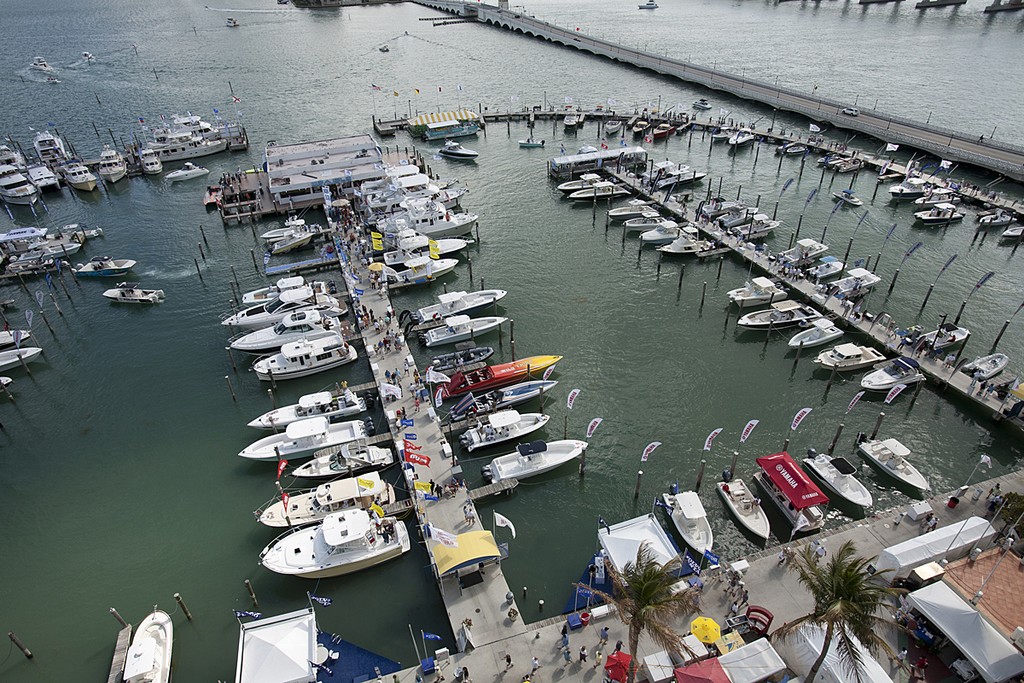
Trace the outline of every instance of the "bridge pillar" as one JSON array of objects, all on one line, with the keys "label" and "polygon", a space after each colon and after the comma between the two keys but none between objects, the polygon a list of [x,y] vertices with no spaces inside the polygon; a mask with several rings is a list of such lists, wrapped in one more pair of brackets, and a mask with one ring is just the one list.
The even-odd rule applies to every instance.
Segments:
[{"label": "bridge pillar", "polygon": [[989,13],[1007,11],[1011,11],[1024,9],[1024,0],[1007,0],[1005,3],[1000,0],[995,0],[992,4],[984,9],[984,13]]}]

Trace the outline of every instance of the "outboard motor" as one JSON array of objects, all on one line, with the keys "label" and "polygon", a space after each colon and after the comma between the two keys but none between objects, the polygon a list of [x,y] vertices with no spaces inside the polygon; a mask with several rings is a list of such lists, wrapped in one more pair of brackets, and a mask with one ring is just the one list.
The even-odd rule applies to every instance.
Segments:
[{"label": "outboard motor", "polygon": [[372,418],[367,418],[364,422],[365,429],[368,435],[375,435],[375,427]]},{"label": "outboard motor", "polygon": [[721,476],[723,482],[727,483],[731,481],[733,476],[729,469],[724,469]]},{"label": "outboard motor", "polygon": [[328,280],[327,285],[328,293],[332,295],[337,294],[337,286],[335,280]]},{"label": "outboard motor", "polygon": [[867,441],[867,435],[863,432],[858,432],[858,433],[855,439],[855,446],[858,446],[866,441]]},{"label": "outboard motor", "polygon": [[[425,333],[421,332],[417,335],[418,341],[419,339],[420,344],[425,345],[427,340],[426,335]],[[408,334],[408,332],[406,329],[406,334]]]},{"label": "outboard motor", "polygon": [[808,448],[807,451],[807,455],[808,457],[813,459],[814,458],[818,455],[817,451],[813,448]]},{"label": "outboard motor", "polygon": [[679,494],[679,486],[678,481],[675,481],[670,487],[670,494],[675,495]]},{"label": "outboard motor", "polygon": [[492,483],[493,476],[489,467],[485,465],[481,469],[482,474],[487,483]]}]

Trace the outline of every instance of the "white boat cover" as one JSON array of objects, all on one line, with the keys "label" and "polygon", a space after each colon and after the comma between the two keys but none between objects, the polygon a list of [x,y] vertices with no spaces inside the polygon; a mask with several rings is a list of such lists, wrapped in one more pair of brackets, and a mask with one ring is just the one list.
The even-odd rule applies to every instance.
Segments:
[{"label": "white boat cover", "polygon": [[241,624],[235,683],[311,683],[316,680],[315,673],[310,663],[316,659],[316,621],[312,607],[297,611]]},{"label": "white boat cover", "polygon": [[706,517],[706,513],[697,493],[692,491],[685,491],[675,495],[675,500],[679,511],[684,518],[694,520]]},{"label": "white boat cover", "polygon": [[326,391],[301,396],[298,401],[299,407],[307,410],[317,406],[323,406],[331,403],[333,396],[330,392]]},{"label": "white boat cover", "polygon": [[948,525],[922,535],[884,549],[874,564],[879,571],[891,570],[884,578],[890,582],[898,578],[906,577],[913,569],[922,565],[942,558],[953,559],[965,555],[969,550],[980,542],[986,542],[997,534],[987,520],[974,516],[962,522]]},{"label": "white boat cover", "polygon": [[465,325],[471,323],[471,317],[464,315],[449,316],[444,321],[447,326],[453,328]]},{"label": "white boat cover", "polygon": [[489,423],[494,427],[499,429],[508,426],[510,427],[519,423],[521,416],[519,412],[515,410],[506,410],[491,414],[488,419]]},{"label": "white boat cover", "polygon": [[328,419],[324,417],[315,417],[296,421],[286,426],[286,434],[287,438],[295,440],[314,436],[326,433],[330,425]]},{"label": "white boat cover", "polygon": [[[837,640],[834,638],[816,679],[828,683],[892,683],[891,677],[859,640],[853,637],[853,645],[860,652],[861,664],[859,675],[847,664],[840,659]],[[824,628],[812,625],[806,625],[787,638],[779,640],[779,650],[791,669],[799,675],[806,677],[814,663],[820,655],[824,639]]]},{"label": "white boat cover", "polygon": [[774,282],[768,278],[763,276],[761,277],[756,277],[751,280],[752,284],[759,288],[763,290],[768,290],[776,288],[776,286]]},{"label": "white boat cover", "polygon": [[605,527],[600,527],[598,531],[599,542],[615,568],[621,573],[627,562],[636,562],[637,552],[641,544],[646,543],[659,565],[664,565],[677,555],[679,551],[670,539],[662,526],[652,514],[649,514]]},{"label": "white boat cover", "polygon": [[985,681],[989,683],[999,683],[1018,676],[1024,671],[1024,658],[974,607],[964,600],[945,583],[938,582],[909,594],[909,604],[928,619],[933,626],[943,632],[971,663]]},{"label": "white boat cover", "polygon": [[785,663],[766,638],[762,638],[738,648],[718,658],[719,663],[733,683],[759,683],[782,672],[787,668]]}]

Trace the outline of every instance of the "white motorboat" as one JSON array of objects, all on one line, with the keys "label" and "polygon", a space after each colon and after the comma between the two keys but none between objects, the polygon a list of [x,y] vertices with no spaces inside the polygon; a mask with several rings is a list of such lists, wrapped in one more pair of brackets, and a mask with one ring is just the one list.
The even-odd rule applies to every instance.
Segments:
[{"label": "white motorboat", "polygon": [[357,359],[357,352],[355,348],[344,341],[341,333],[335,332],[332,335],[313,339],[305,339],[283,345],[279,353],[258,359],[252,367],[259,379],[270,382],[271,376],[278,381],[312,375],[353,362]]},{"label": "white motorboat", "polygon": [[1007,229],[1000,234],[1000,240],[1020,239],[1024,233],[1024,226],[1018,225]]},{"label": "white motorboat", "polygon": [[645,214],[653,211],[650,200],[638,199],[631,199],[623,206],[611,209],[606,213],[611,221],[624,221],[641,217]]},{"label": "white motorboat", "polygon": [[667,219],[662,216],[655,210],[650,209],[645,211],[638,217],[626,220],[623,225],[627,231],[644,231],[656,228],[666,223]]},{"label": "white motorboat", "polygon": [[726,213],[717,217],[715,221],[722,229],[740,228],[753,220],[753,216],[758,214],[758,207],[749,207],[740,205],[732,208]]},{"label": "white motorboat", "polygon": [[467,414],[486,414],[520,405],[541,396],[555,387],[559,383],[554,380],[531,380],[500,389],[491,391],[474,398],[473,404],[457,414],[453,411],[451,417],[455,418]]},{"label": "white motorboat", "polygon": [[669,220],[665,220],[655,228],[644,231],[639,236],[642,243],[648,245],[663,246],[673,242],[685,234],[680,226],[675,221]]},{"label": "white motorboat", "polygon": [[624,123],[620,120],[609,120],[604,127],[604,132],[606,136],[611,137],[619,134],[622,130]]},{"label": "white motorboat", "polygon": [[808,269],[807,274],[810,278],[819,281],[833,277],[841,273],[845,265],[844,263],[834,256],[825,256],[820,259],[818,264]]},{"label": "white motorboat", "polygon": [[277,350],[286,344],[303,340],[311,340],[335,335],[336,321],[331,317],[323,314],[316,309],[293,311],[274,325],[247,333],[231,340],[230,348],[249,353],[265,353]]},{"label": "white motorboat", "polygon": [[574,130],[577,126],[578,122],[578,118],[576,114],[572,113],[567,113],[563,118],[563,124],[564,128]]},{"label": "white motorboat", "polygon": [[32,337],[30,330],[4,330],[0,332],[0,348],[8,347],[14,345],[16,341],[15,336],[19,337],[17,341],[19,345]]},{"label": "white motorboat", "polygon": [[270,527],[291,527],[309,524],[322,520],[329,514],[351,509],[370,510],[373,505],[382,506],[395,502],[394,488],[382,480],[377,472],[368,472],[358,476],[341,479],[321,484],[312,490],[289,492],[287,510],[283,500],[276,498],[262,509],[255,512],[258,522]]},{"label": "white motorboat", "polygon": [[699,181],[706,177],[707,173],[697,171],[686,165],[678,164],[669,160],[655,163],[651,171],[642,175],[640,180],[650,184],[654,190],[659,190],[671,188],[675,186],[681,186]]},{"label": "white motorboat", "polygon": [[[0,243],[19,243],[24,244],[26,250],[28,244],[46,239],[48,234],[48,228],[26,227],[21,227],[0,234]],[[18,251],[17,247],[14,251]]]},{"label": "white motorboat", "polygon": [[708,100],[704,98],[701,98],[696,101],[692,103],[693,108],[699,110],[708,110],[712,109],[712,106]]},{"label": "white motorboat", "polygon": [[926,225],[941,225],[961,221],[966,215],[962,212],[958,211],[955,205],[948,203],[939,203],[926,210],[920,211],[914,213],[916,220]]},{"label": "white motorboat", "polygon": [[808,456],[803,461],[808,470],[817,476],[827,489],[850,504],[864,508],[870,507],[873,503],[872,495],[868,490],[855,476],[858,469],[846,459],[840,456],[834,457],[809,449]]},{"label": "white motorboat", "polygon": [[77,264],[72,268],[78,276],[95,277],[114,277],[123,275],[136,265],[136,261],[129,259],[116,259],[105,256],[98,256],[83,264]]},{"label": "white motorboat", "polygon": [[748,248],[753,249],[752,241],[763,239],[781,225],[781,221],[771,219],[767,214],[754,214],[750,223],[744,226],[715,231],[708,230],[723,242],[727,236],[734,239],[740,249]]},{"label": "white motorboat", "polygon": [[577,179],[564,182],[559,185],[555,188],[565,194],[569,194],[580,190],[592,188],[597,183],[604,182],[600,175],[592,173],[587,173],[582,175]]},{"label": "white motorboat", "polygon": [[471,233],[478,220],[478,215],[466,212],[453,213],[445,209],[442,203],[429,199],[402,200],[407,208],[404,213],[391,216],[384,220],[378,222],[378,229],[386,235],[404,233],[411,230],[433,239],[445,237],[457,237]]},{"label": "white motorboat", "polygon": [[988,355],[976,358],[970,362],[963,365],[960,369],[960,371],[970,376],[975,377],[980,380],[988,380],[1002,372],[1009,363],[1009,358],[1006,354],[998,353]]},{"label": "white motorboat", "polygon": [[450,344],[473,339],[496,329],[509,319],[501,316],[490,316],[474,318],[464,315],[445,317],[443,325],[421,332],[419,336],[421,342],[428,347],[432,347]]},{"label": "white motorboat", "polygon": [[226,20],[226,27],[232,28],[240,26],[240,23],[235,19],[229,16]]},{"label": "white motorboat", "polygon": [[808,149],[807,145],[801,142],[796,141],[792,141],[780,145],[776,150],[776,154],[781,155],[802,155],[806,153]]},{"label": "white motorboat", "polygon": [[669,509],[669,514],[678,532],[685,542],[701,556],[707,551],[713,550],[713,533],[704,508],[697,493],[693,491],[685,491],[681,493],[667,493],[662,495],[663,501]]},{"label": "white motorboat", "polygon": [[337,299],[308,285],[282,291],[277,297],[264,303],[259,303],[232,314],[227,315],[221,320],[221,325],[255,329],[262,329],[277,323],[293,312],[316,309],[323,313],[341,315],[344,309]]},{"label": "white motorboat", "polygon": [[922,492],[930,491],[930,485],[926,477],[905,458],[912,453],[909,449],[895,438],[880,440],[866,440],[858,445],[858,452],[878,469],[912,488]]},{"label": "white motorboat", "polygon": [[100,178],[107,182],[112,184],[119,181],[127,176],[127,165],[122,155],[116,149],[112,149],[109,145],[105,145],[100,155],[98,171]]},{"label": "white motorboat", "polygon": [[284,427],[295,422],[312,417],[324,417],[331,420],[358,414],[367,411],[366,401],[347,388],[338,392],[324,391],[300,396],[297,403],[274,409],[249,422],[248,426],[259,429],[274,429]]},{"label": "white motorboat", "polygon": [[0,199],[10,204],[23,205],[32,205],[37,201],[39,193],[36,187],[15,167],[8,165],[0,165]]},{"label": "white motorboat", "polygon": [[197,166],[190,162],[186,162],[183,167],[177,170],[167,173],[165,177],[169,182],[177,182],[191,179],[203,176],[209,174],[209,170],[203,167]]},{"label": "white motorboat", "polygon": [[916,199],[924,196],[929,188],[925,180],[919,177],[911,177],[906,179],[901,183],[890,186],[889,193],[893,199]]},{"label": "white motorboat", "polygon": [[812,301],[824,305],[827,300],[834,296],[851,300],[856,299],[868,293],[868,291],[882,280],[879,276],[863,268],[852,268],[847,271],[847,276],[828,285],[822,284],[817,286],[817,291],[812,297]]},{"label": "white motorboat", "polygon": [[39,164],[28,167],[27,171],[28,179],[41,193],[49,190],[60,191],[60,182],[57,176],[45,165]]},{"label": "white motorboat", "polygon": [[542,148],[546,145],[544,140],[536,140],[529,136],[526,140],[519,140],[518,143],[519,147],[528,149],[533,148]]},{"label": "white motorboat", "polygon": [[937,205],[945,203],[952,204],[958,204],[962,201],[956,191],[949,188],[939,187],[932,187],[925,195],[914,200],[914,205],[925,206]]},{"label": "white motorboat", "polygon": [[341,475],[351,475],[358,472],[386,467],[396,461],[391,449],[369,446],[361,439],[341,445],[332,447],[315,452],[313,458],[290,472],[293,477],[311,479],[336,478]]},{"label": "white motorboat", "polygon": [[502,410],[488,415],[479,419],[477,426],[467,430],[459,438],[460,444],[467,450],[471,452],[479,448],[486,448],[512,440],[519,439],[533,432],[542,428],[548,423],[551,416],[539,413],[520,413],[515,410]]},{"label": "white motorboat", "polygon": [[320,524],[289,530],[261,551],[259,560],[264,567],[276,573],[311,579],[334,577],[363,570],[401,556],[412,547],[405,524],[392,517],[378,519],[360,508],[328,515]]},{"label": "white motorboat", "polygon": [[805,238],[797,241],[796,245],[792,248],[781,252],[777,255],[778,260],[785,262],[797,264],[802,263],[809,262],[827,252],[830,247],[811,238]]},{"label": "white motorboat", "polygon": [[860,170],[864,165],[864,161],[859,158],[854,157],[850,158],[842,158],[832,161],[829,165],[838,173],[848,173]]},{"label": "white motorboat", "polygon": [[307,225],[305,220],[293,215],[289,215],[285,222],[283,227],[272,229],[261,234],[260,238],[268,243],[272,243],[299,234],[312,234],[320,231],[319,226],[311,225]]},{"label": "white motorboat", "polygon": [[45,164],[60,164],[69,160],[65,145],[62,139],[47,130],[36,132],[33,142],[33,146],[39,159]]},{"label": "white motorboat", "polygon": [[759,457],[756,461],[760,469],[754,476],[755,481],[793,527],[793,533],[818,530],[823,526],[825,520],[824,509],[829,503],[829,499],[785,451],[771,455]]},{"label": "white motorboat", "polygon": [[728,294],[729,301],[741,308],[761,305],[766,303],[770,304],[788,299],[788,292],[781,284],[777,283],[766,277],[756,277],[745,283],[744,287],[730,290]]},{"label": "white motorboat", "polygon": [[30,69],[31,68],[49,73],[54,71],[53,67],[49,65],[42,56],[35,57],[30,65]]},{"label": "white motorboat", "polygon": [[622,185],[606,181],[595,183],[589,188],[578,190],[569,194],[569,199],[576,201],[581,201],[613,198],[632,195],[632,193],[630,189]]},{"label": "white motorboat", "polygon": [[916,360],[906,357],[900,357],[889,363],[885,363],[883,367],[872,372],[863,377],[860,384],[863,389],[871,391],[883,391],[887,392],[898,384],[911,385],[924,381],[925,377],[921,371]]},{"label": "white motorboat", "polygon": [[21,366],[23,362],[26,363],[31,362],[39,358],[42,353],[42,349],[37,347],[24,347],[19,349],[11,349],[0,351],[0,371],[6,370]]},{"label": "white motorboat", "polygon": [[952,323],[944,323],[937,329],[922,335],[918,340],[926,340],[931,342],[931,347],[938,350],[954,347],[964,343],[970,334],[969,330]]},{"label": "white motorboat", "polygon": [[433,281],[453,271],[458,264],[458,259],[431,259],[427,257],[417,257],[406,261],[404,270],[397,270],[384,266],[383,272],[389,283],[416,284],[425,284]]},{"label": "white motorboat", "polygon": [[789,348],[803,348],[823,345],[831,342],[843,336],[843,331],[839,328],[831,321],[823,318],[819,318],[812,323],[809,328],[796,333],[788,342]]},{"label": "white motorboat", "polygon": [[88,62],[92,62],[96,60],[93,54],[87,51],[82,51],[82,57],[83,61]]},{"label": "white motorboat", "polygon": [[314,236],[313,232],[304,232],[290,235],[282,238],[271,243],[269,249],[272,255],[279,255],[302,249],[310,246]]},{"label": "white motorboat", "polygon": [[146,148],[139,153],[139,160],[143,173],[147,175],[159,175],[163,170],[163,164],[158,155],[154,150]]},{"label": "white motorboat", "polygon": [[728,145],[736,147],[743,146],[754,142],[756,138],[755,134],[751,131],[746,129],[740,129],[733,134],[728,141]]},{"label": "white motorboat", "polygon": [[651,10],[659,8],[657,4],[654,0],[647,0],[647,2],[638,5],[638,9],[645,10]]},{"label": "white motorboat", "polygon": [[466,345],[459,345],[468,347],[435,356],[431,359],[430,366],[436,371],[441,372],[464,371],[466,366],[483,362],[492,356],[495,350],[491,347]]},{"label": "white motorboat", "polygon": [[301,288],[306,284],[303,276],[296,276],[279,279],[272,285],[247,292],[242,297],[242,304],[248,306],[266,302],[275,299],[285,290]]},{"label": "white motorboat", "polygon": [[161,129],[154,131],[154,140],[146,144],[145,149],[150,149],[156,152],[162,162],[181,161],[214,154],[226,151],[228,144],[228,139],[210,140],[190,130],[180,129]]},{"label": "white motorboat", "polygon": [[678,255],[683,255],[696,254],[712,247],[711,242],[699,238],[699,231],[691,225],[682,226],[680,233],[675,240],[667,244],[658,247],[657,250],[663,254]]},{"label": "white motorboat", "polygon": [[995,212],[978,218],[978,222],[981,227],[986,228],[1003,227],[1011,224],[1014,220],[1014,215],[1008,211],[1001,209]]},{"label": "white motorboat", "polygon": [[354,420],[332,423],[325,417],[320,416],[299,420],[287,425],[285,431],[264,437],[254,442],[238,453],[240,457],[252,460],[265,460],[296,459],[309,456],[320,449],[336,446],[367,437],[366,424],[360,420]]},{"label": "white motorboat", "polygon": [[836,346],[821,353],[812,361],[828,369],[834,368],[838,371],[852,371],[874,366],[886,360],[885,356],[870,346],[861,346],[851,343],[845,343]]},{"label": "white motorboat", "polygon": [[169,683],[172,669],[173,625],[170,615],[160,610],[155,610],[138,624],[127,652],[122,679],[126,683]]},{"label": "white motorboat", "polygon": [[650,122],[644,119],[639,119],[641,120],[636,121],[631,130],[634,136],[641,136],[650,128],[651,124]]},{"label": "white motorboat", "polygon": [[[384,252],[383,259],[385,264],[393,267],[402,266],[410,259],[431,255],[431,241],[434,245],[434,252],[440,257],[455,253],[464,249],[470,243],[466,240],[459,238],[443,238],[436,240],[432,240],[424,235],[419,235],[415,237],[403,238],[399,240],[400,249]],[[402,244],[410,245],[409,249],[402,248]],[[422,246],[410,246],[420,244],[422,241]]]},{"label": "white motorboat", "polygon": [[726,506],[743,529],[760,538],[767,540],[770,535],[770,524],[766,514],[762,508],[758,499],[751,494],[743,480],[738,478],[727,483],[723,482],[716,483],[716,489]]},{"label": "white motorboat", "polygon": [[474,159],[480,156],[478,152],[464,147],[456,141],[452,140],[446,140],[443,147],[437,153],[447,158],[466,160]]},{"label": "white motorboat", "polygon": [[8,165],[20,169],[26,168],[26,164],[24,156],[18,151],[5,144],[0,144],[0,165]]},{"label": "white motorboat", "polygon": [[97,189],[98,181],[96,176],[84,165],[76,162],[70,162],[61,169],[63,173],[65,181],[72,187],[77,190],[85,192],[90,192]]},{"label": "white motorboat", "polygon": [[101,295],[117,303],[148,304],[154,304],[159,303],[164,300],[165,295],[163,290],[152,290],[139,288],[137,283],[119,283],[116,287],[105,290]]},{"label": "white motorboat", "polygon": [[449,292],[438,295],[438,303],[427,306],[410,312],[406,315],[400,314],[399,319],[403,324],[406,319],[411,319],[419,323],[431,321],[439,323],[446,317],[457,315],[470,315],[495,305],[507,295],[507,291],[495,289],[466,292],[462,291]]},{"label": "white motorboat", "polygon": [[737,325],[749,329],[775,329],[794,326],[813,321],[822,317],[821,313],[809,305],[790,300],[772,303],[770,309],[745,314],[737,320]]},{"label": "white motorboat", "polygon": [[490,482],[498,482],[514,478],[518,480],[548,472],[582,455],[588,446],[587,442],[576,440],[561,440],[551,442],[537,441],[517,446],[516,452],[493,459],[491,463],[483,467],[483,477]]}]

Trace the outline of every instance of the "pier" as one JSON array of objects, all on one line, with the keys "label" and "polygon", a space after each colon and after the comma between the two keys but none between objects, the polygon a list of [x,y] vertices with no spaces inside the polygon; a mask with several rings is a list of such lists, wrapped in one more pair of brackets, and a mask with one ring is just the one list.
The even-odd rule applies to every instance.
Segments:
[{"label": "pier", "polygon": [[115,644],[111,667],[108,676],[107,683],[123,683],[123,676],[132,634],[132,625],[125,625],[118,633]]}]

